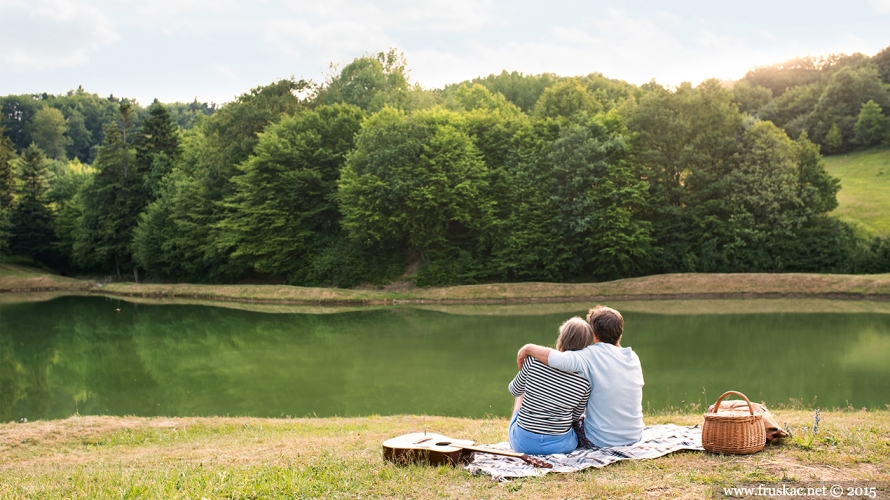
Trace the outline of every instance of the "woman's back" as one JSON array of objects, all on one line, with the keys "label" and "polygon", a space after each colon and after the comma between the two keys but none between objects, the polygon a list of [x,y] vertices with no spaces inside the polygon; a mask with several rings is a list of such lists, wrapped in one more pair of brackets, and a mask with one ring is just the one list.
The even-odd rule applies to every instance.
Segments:
[{"label": "woman's back", "polygon": [[529,356],[519,372],[509,386],[510,393],[517,397],[524,395],[518,416],[518,425],[527,431],[548,435],[562,435],[569,431],[571,424],[583,415],[590,393],[590,383],[581,375],[552,368]]}]

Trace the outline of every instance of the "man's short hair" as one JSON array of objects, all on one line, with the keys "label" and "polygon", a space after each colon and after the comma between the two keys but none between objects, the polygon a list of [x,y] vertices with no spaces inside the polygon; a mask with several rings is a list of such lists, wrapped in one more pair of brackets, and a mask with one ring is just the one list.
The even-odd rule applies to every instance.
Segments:
[{"label": "man's short hair", "polygon": [[602,305],[598,305],[590,310],[587,317],[588,322],[592,328],[594,333],[599,341],[615,345],[618,344],[623,333],[624,325],[624,320],[622,315],[616,310]]}]

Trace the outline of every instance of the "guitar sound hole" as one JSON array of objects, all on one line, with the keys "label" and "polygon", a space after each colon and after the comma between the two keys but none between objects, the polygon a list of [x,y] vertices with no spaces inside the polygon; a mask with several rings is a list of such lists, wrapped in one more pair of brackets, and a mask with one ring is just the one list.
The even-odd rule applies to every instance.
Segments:
[{"label": "guitar sound hole", "polygon": [[451,444],[451,442],[440,442],[436,443],[436,446],[447,446]]}]

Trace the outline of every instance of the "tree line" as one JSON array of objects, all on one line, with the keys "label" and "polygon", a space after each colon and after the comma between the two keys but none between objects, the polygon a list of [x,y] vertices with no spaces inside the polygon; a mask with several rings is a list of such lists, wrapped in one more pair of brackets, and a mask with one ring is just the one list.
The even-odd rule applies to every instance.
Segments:
[{"label": "tree line", "polygon": [[394,51],[357,58],[319,84],[291,78],[256,88],[225,105],[153,103],[145,109],[126,99],[100,98],[79,89],[64,96],[1,97],[4,129],[0,146],[0,252],[25,257],[68,273],[112,273],[160,281],[230,282],[258,280],[303,285],[354,286],[363,283],[384,283],[407,275],[418,285],[513,281],[591,281],[669,272],[890,272],[890,239],[862,234],[827,214],[837,206],[838,181],[825,172],[820,151],[837,152],[887,141],[890,104],[890,47],[871,58],[859,55],[801,59],[753,70],[732,86],[716,80],[670,88],[652,82],[639,86],[593,74],[581,77],[503,73],[431,90],[409,82],[405,60]]}]

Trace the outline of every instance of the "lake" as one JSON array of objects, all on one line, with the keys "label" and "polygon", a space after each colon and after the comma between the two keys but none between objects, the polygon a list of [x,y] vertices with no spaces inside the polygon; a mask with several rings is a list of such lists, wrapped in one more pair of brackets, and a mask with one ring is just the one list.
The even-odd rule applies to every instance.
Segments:
[{"label": "lake", "polygon": [[[523,343],[555,344],[558,324],[572,315],[585,315],[588,304],[358,308],[350,309],[136,302],[93,296],[66,296],[43,301],[1,304],[0,318],[0,420],[49,419],[81,415],[304,417],[422,414],[474,417],[508,415],[512,404],[506,387],[516,372],[515,353]],[[634,348],[644,368],[644,410],[712,403],[725,390],[737,390],[772,405],[800,402],[806,406],[883,408],[890,403],[890,306],[885,302],[728,300],[720,301],[659,301],[609,304],[623,311],[627,325],[622,345]]]}]

